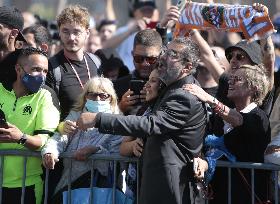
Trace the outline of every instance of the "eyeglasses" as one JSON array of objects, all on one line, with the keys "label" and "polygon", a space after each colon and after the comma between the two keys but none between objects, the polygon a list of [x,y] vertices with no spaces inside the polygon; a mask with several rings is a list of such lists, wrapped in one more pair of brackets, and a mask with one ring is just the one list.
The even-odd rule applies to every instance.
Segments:
[{"label": "eyeglasses", "polygon": [[147,56],[137,55],[133,55],[133,56],[135,63],[143,63],[145,61],[149,64],[151,65],[156,63],[158,61],[158,57],[152,56]]},{"label": "eyeglasses", "polygon": [[66,30],[62,30],[61,34],[62,34],[67,37],[69,37],[73,34],[75,37],[79,37],[85,32],[80,30],[76,30],[72,31],[68,30],[64,29]]},{"label": "eyeglasses", "polygon": [[226,57],[229,62],[231,61],[234,56],[238,61],[239,61],[243,60],[246,56],[244,54],[238,53],[234,55],[232,54],[234,53],[229,53],[229,55],[228,53]]},{"label": "eyeglasses", "polygon": [[100,99],[100,100],[104,101],[109,98],[111,97],[111,95],[106,93],[100,93],[88,92],[87,95],[89,98],[96,99],[98,96]]},{"label": "eyeglasses", "polygon": [[163,53],[165,54],[169,57],[174,60],[180,60],[184,58],[184,57],[183,53],[170,49],[168,49]]}]

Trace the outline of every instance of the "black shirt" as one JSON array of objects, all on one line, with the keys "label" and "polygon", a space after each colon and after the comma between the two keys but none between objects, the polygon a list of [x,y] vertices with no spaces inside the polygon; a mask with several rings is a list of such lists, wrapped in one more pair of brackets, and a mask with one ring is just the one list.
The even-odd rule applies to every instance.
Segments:
[{"label": "black shirt", "polygon": [[[74,106],[79,96],[83,90],[77,77],[67,59],[66,59],[62,49],[57,55],[53,56],[57,59],[60,66],[61,75],[61,79],[60,83],[59,90],[56,89],[56,78],[54,73],[54,69],[49,62],[49,72],[47,78],[47,84],[56,91],[60,102],[61,112],[61,118],[62,120],[67,116],[69,112]],[[76,71],[83,85],[85,85],[89,78],[85,60],[80,61],[69,60]],[[91,78],[97,75],[97,68],[95,64],[87,54],[85,54],[86,61],[87,61],[90,74]]]}]

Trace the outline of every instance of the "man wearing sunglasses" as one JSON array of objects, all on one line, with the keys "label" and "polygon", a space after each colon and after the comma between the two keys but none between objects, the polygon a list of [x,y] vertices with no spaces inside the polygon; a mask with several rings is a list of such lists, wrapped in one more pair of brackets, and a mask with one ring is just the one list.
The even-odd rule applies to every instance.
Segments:
[{"label": "man wearing sunglasses", "polygon": [[197,80],[191,74],[198,60],[199,52],[198,47],[191,40],[183,38],[177,38],[169,43],[166,51],[160,58],[158,70],[160,79],[167,86],[159,94],[152,109],[151,115],[145,116],[137,116],[131,115],[127,116],[106,114],[100,113],[95,114],[91,113],[82,114],[77,122],[78,128],[94,127],[98,128],[100,132],[123,135],[130,135],[136,137],[147,139],[145,146],[143,157],[143,162],[142,177],[140,193],[140,203],[150,204],[159,203],[163,204],[190,203],[203,203],[203,199],[195,194],[198,192],[193,189],[193,166],[192,159],[200,153],[204,136],[206,124],[206,111],[201,101],[181,88],[185,84],[198,84]]},{"label": "man wearing sunglasses", "polygon": [[[131,53],[133,57],[134,64],[136,69],[129,75],[121,78],[117,80],[114,84],[115,89],[119,99],[120,99],[119,106],[122,112],[127,115],[130,114],[136,114],[141,107],[141,103],[139,106],[139,102],[144,101],[145,95],[142,90],[143,95],[138,95],[132,91],[130,85],[132,80],[140,80],[147,81],[148,78],[151,72],[156,66],[160,52],[161,52],[162,42],[161,37],[156,30],[148,29],[144,30],[138,32],[135,37],[134,42],[133,49]],[[139,89],[135,91],[140,91]]]}]

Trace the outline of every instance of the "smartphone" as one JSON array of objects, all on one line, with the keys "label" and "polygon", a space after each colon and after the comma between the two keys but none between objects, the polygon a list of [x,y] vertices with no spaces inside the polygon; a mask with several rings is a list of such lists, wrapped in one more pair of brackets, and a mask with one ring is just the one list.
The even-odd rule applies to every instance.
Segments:
[{"label": "smartphone", "polygon": [[177,6],[180,13],[182,12],[182,11],[185,7],[187,0],[178,0],[176,6]]},{"label": "smartphone", "polygon": [[7,124],[4,112],[0,109],[0,127],[3,128],[8,128],[8,124]]},{"label": "smartphone", "polygon": [[135,92],[132,94],[136,95],[140,95],[140,92],[143,88],[146,82],[142,80],[131,80],[130,83],[129,87],[131,91]]}]

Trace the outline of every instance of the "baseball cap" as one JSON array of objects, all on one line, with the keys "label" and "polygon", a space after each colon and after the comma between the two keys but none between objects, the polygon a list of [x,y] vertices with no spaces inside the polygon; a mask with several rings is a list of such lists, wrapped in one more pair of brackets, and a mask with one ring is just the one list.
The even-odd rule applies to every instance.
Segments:
[{"label": "baseball cap", "polygon": [[241,41],[236,44],[236,45],[228,47],[225,51],[225,55],[227,56],[235,49],[240,49],[246,53],[253,63],[257,64],[261,64],[262,62],[262,58],[263,58],[260,46],[256,41],[250,42],[249,42],[246,40],[241,40]]},{"label": "baseball cap", "polygon": [[150,7],[151,9],[155,9],[156,7],[156,5],[154,1],[150,0],[136,0],[133,5],[133,9],[135,10],[138,9],[145,7]]},{"label": "baseball cap", "polygon": [[0,23],[2,23],[11,27],[19,30],[19,32],[17,36],[16,40],[23,41],[27,42],[26,41],[21,31],[23,29],[24,21],[23,17],[21,13],[17,8],[13,7],[2,6],[1,8],[0,6]]}]

